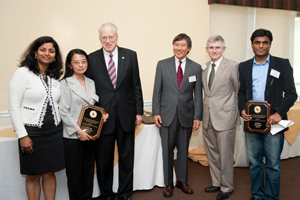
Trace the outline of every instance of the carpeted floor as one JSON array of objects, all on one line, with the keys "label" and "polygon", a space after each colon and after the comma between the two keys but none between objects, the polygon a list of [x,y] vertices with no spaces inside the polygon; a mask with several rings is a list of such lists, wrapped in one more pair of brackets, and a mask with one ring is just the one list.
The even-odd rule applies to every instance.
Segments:
[{"label": "carpeted floor", "polygon": [[[204,188],[211,185],[211,181],[210,177],[209,168],[189,160],[189,177],[188,184],[194,189],[194,194],[189,195],[183,193],[180,189],[176,188],[174,190],[173,196],[169,198],[163,197],[163,188],[155,187],[151,190],[144,190],[134,191],[131,197],[134,200],[212,200],[216,199],[217,193],[205,193]],[[281,178],[281,183],[280,200],[300,200],[300,156],[295,158],[291,158],[286,160],[282,160],[281,165],[282,169]],[[235,167],[234,170],[234,181],[235,187],[234,192],[229,199],[232,200],[249,200],[251,197],[250,187],[251,189],[250,180],[250,174],[248,168],[239,168]],[[96,198],[92,200],[100,200],[100,198]],[[119,199],[116,196],[115,200]]]}]

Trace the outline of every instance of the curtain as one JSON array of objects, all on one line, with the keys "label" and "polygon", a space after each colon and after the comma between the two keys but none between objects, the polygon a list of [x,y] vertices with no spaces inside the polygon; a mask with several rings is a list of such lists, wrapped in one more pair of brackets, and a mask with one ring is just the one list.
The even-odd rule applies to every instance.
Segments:
[{"label": "curtain", "polygon": [[245,6],[252,7],[265,8],[280,9],[287,10],[300,11],[300,1],[298,0],[208,0],[208,4],[223,4],[232,5]]}]

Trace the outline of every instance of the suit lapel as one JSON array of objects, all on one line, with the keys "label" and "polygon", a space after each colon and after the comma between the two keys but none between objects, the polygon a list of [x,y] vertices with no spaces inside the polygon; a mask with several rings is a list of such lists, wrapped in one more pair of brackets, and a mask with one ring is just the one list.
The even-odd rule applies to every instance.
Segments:
[{"label": "suit lapel", "polygon": [[[86,92],[75,76],[74,75],[72,76],[67,78],[66,80],[68,85],[72,91],[80,97],[88,102],[89,102],[89,100],[88,96],[90,96],[90,94],[88,94],[88,89],[87,90]],[[86,82],[85,80],[86,87],[87,89],[88,87],[87,80]],[[90,93],[92,92],[90,91],[89,91]],[[84,79],[86,80],[86,78]]]},{"label": "suit lapel", "polygon": [[86,99],[84,100],[90,101],[88,100],[92,99],[94,94],[95,94],[93,90],[92,89],[92,88],[94,84],[94,83],[90,78],[89,80],[86,76],[85,78],[86,88],[87,89],[86,94]]},{"label": "suit lapel", "polygon": [[212,91],[221,75],[226,67],[226,59],[223,57],[220,63],[220,65],[219,65],[214,78],[213,81],[210,92]]},{"label": "suit lapel", "polygon": [[174,83],[174,84],[178,90],[177,77],[177,75],[175,67],[175,58],[174,56],[170,58],[168,63],[168,67],[170,72],[170,74]]},{"label": "suit lapel", "polygon": [[[186,63],[185,70],[183,74],[183,78],[179,91],[188,83],[188,79],[191,68],[191,62],[186,56]],[[176,78],[177,80],[177,75]]]},{"label": "suit lapel", "polygon": [[122,78],[123,76],[122,75],[124,71],[125,63],[126,58],[125,55],[124,51],[120,48],[118,46],[118,59],[117,74],[116,88],[117,90],[120,84],[121,84]]},{"label": "suit lapel", "polygon": [[270,73],[272,69],[279,71],[277,69],[276,62],[274,61],[272,56],[270,54],[270,61],[268,71],[267,77],[266,86],[265,90],[267,90],[267,89],[271,84],[271,83],[274,78],[274,77],[271,76]]},{"label": "suit lapel", "polygon": [[108,72],[107,67],[105,61],[103,50],[103,48],[101,48],[99,52],[99,54],[97,58],[98,64],[99,67],[102,72],[102,73],[107,81],[109,82],[112,88],[113,88],[113,86],[110,78]]}]

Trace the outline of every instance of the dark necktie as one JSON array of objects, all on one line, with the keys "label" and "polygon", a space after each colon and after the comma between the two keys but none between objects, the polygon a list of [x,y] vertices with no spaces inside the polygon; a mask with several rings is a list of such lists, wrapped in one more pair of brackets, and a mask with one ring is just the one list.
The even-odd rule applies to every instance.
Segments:
[{"label": "dark necktie", "polygon": [[178,88],[179,90],[182,82],[183,76],[183,74],[181,66],[182,61],[179,61],[179,64],[177,72],[177,78]]},{"label": "dark necktie", "polygon": [[215,63],[212,63],[212,66],[211,73],[210,73],[208,85],[210,91],[213,81],[213,80],[215,76],[215,65],[216,67]]},{"label": "dark necktie", "polygon": [[114,55],[110,54],[110,60],[108,64],[108,72],[113,85],[114,89],[116,88],[116,79],[117,81],[116,75],[116,71],[115,64],[113,60],[113,56]]}]

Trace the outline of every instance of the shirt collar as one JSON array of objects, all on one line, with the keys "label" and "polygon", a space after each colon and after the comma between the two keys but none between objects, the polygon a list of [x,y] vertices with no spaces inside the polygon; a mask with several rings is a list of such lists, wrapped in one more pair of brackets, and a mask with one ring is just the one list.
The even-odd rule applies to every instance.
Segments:
[{"label": "shirt collar", "polygon": [[212,62],[212,60],[210,64],[215,63],[216,66],[219,66],[223,58],[223,56],[221,56],[216,62]]},{"label": "shirt collar", "polygon": [[263,64],[258,63],[255,58],[255,57],[254,55],[254,60],[253,64],[258,65],[262,65],[269,64],[270,56],[270,54],[269,54],[267,59],[266,60]]},{"label": "shirt collar", "polygon": [[105,55],[109,57],[111,53],[114,57],[118,51],[118,45],[112,53],[107,52],[103,47],[104,56]]},{"label": "shirt collar", "polygon": [[[178,63],[179,63],[179,59],[175,56],[175,62]],[[186,60],[186,56],[185,58],[181,60],[183,64]]]}]

